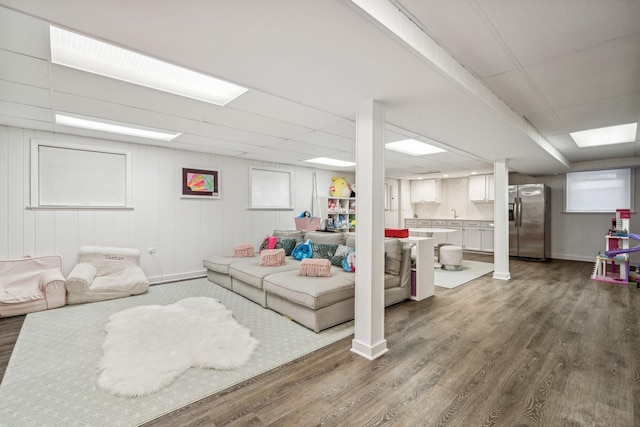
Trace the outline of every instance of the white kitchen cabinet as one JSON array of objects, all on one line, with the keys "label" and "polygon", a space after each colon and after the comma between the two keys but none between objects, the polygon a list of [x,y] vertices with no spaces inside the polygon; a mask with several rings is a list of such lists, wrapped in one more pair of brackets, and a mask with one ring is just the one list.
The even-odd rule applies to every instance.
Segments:
[{"label": "white kitchen cabinet", "polygon": [[446,233],[444,237],[446,242],[463,247],[463,222],[459,220],[454,220],[452,221],[446,221],[446,228],[456,230],[452,232]]},{"label": "white kitchen cabinet", "polygon": [[463,234],[463,248],[467,250],[471,250],[478,251],[482,250],[482,236],[483,238],[482,223],[480,222],[476,222],[466,221],[464,225]]},{"label": "white kitchen cabinet", "polygon": [[405,219],[405,228],[417,228],[418,226],[418,219]]},{"label": "white kitchen cabinet", "polygon": [[441,194],[441,181],[438,179],[427,179],[423,180],[412,180],[410,185],[411,191],[411,203],[417,203],[440,202]]},{"label": "white kitchen cabinet", "polygon": [[494,252],[494,226],[492,222],[483,223],[482,232],[482,251],[490,252]]},{"label": "white kitchen cabinet", "polygon": [[490,202],[494,201],[495,195],[495,180],[493,174],[485,174],[481,175],[471,175],[469,178],[469,200],[472,202]]}]

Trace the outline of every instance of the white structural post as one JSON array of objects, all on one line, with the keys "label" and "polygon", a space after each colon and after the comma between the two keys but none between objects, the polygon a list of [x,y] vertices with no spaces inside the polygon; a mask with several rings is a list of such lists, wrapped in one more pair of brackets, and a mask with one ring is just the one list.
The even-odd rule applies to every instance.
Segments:
[{"label": "white structural post", "polygon": [[494,211],[494,269],[493,278],[507,280],[511,278],[509,270],[509,233],[508,210],[508,189],[509,181],[507,161],[504,159],[494,161],[495,190]]},{"label": "white structural post", "polygon": [[357,256],[355,278],[355,328],[351,351],[370,360],[375,359],[388,351],[384,333],[384,178],[385,171],[384,162],[384,133],[385,121],[383,104],[373,101],[366,101],[359,106],[356,123],[356,175],[358,220],[356,230],[356,252]]}]

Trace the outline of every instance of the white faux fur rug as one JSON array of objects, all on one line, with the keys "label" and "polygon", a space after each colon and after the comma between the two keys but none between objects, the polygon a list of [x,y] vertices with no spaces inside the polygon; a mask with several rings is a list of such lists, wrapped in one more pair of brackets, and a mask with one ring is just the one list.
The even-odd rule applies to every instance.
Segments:
[{"label": "white faux fur rug", "polygon": [[113,314],[105,328],[107,335],[102,347],[104,354],[98,367],[101,372],[98,379],[98,386],[117,395],[129,397],[144,396],[164,388],[191,367],[208,368],[223,370],[234,369],[246,363],[259,344],[248,329],[238,324],[233,317],[233,313],[215,299],[207,297],[187,298],[170,305],[148,305],[135,307]]}]

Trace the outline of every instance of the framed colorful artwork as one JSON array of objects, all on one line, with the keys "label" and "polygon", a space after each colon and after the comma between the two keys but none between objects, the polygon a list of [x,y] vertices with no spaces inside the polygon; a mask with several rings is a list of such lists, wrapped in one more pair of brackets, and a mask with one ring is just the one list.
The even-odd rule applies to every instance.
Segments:
[{"label": "framed colorful artwork", "polygon": [[220,176],[218,171],[192,168],[186,167],[182,167],[181,172],[182,191],[181,196],[183,198],[220,199]]}]

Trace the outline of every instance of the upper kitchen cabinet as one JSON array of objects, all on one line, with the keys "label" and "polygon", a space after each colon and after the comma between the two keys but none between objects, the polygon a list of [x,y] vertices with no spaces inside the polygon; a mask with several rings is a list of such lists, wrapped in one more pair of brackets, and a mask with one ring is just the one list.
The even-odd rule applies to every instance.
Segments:
[{"label": "upper kitchen cabinet", "polygon": [[422,180],[411,180],[411,203],[423,203],[432,202],[439,203],[441,200],[441,181],[438,179],[426,179]]},{"label": "upper kitchen cabinet", "polygon": [[494,202],[494,191],[495,183],[493,174],[485,174],[483,175],[471,175],[469,178],[469,200],[472,202]]}]

